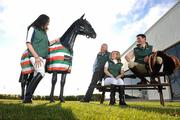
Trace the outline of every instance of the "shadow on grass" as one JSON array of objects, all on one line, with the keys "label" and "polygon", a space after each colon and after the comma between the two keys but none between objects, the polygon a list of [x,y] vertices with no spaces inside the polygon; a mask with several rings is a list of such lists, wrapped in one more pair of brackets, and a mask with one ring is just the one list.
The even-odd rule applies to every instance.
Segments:
[{"label": "shadow on grass", "polygon": [[41,103],[43,104],[35,103],[31,104],[13,103],[6,104],[0,103],[0,119],[4,120],[5,119],[13,120],[12,119],[22,120],[20,119],[27,120],[48,120],[54,119],[52,120],[76,120],[75,116],[73,114],[71,109],[67,108],[62,108],[61,104],[59,103],[52,103],[54,104],[46,103]]},{"label": "shadow on grass", "polygon": [[[180,117],[180,104],[168,104],[163,107],[163,106],[156,105],[158,106],[155,105],[158,103],[153,104],[153,101],[152,104],[154,105],[148,104],[143,104],[141,105],[140,103],[136,104],[137,103],[130,104],[129,105],[127,101],[128,106],[119,106],[117,101],[116,104],[115,103],[114,107],[120,107],[122,109],[134,109],[146,112],[153,112],[161,114],[167,114],[171,116],[175,116]],[[109,101],[105,102],[104,104],[100,104],[95,102],[91,102],[90,104],[94,104],[99,105],[109,106]]]},{"label": "shadow on grass", "polygon": [[169,114],[171,116],[179,116],[180,118],[180,108],[176,108],[162,107],[153,107],[141,106],[143,107],[139,106],[129,106],[126,108],[131,108],[143,111],[150,112],[154,112],[162,114]]}]

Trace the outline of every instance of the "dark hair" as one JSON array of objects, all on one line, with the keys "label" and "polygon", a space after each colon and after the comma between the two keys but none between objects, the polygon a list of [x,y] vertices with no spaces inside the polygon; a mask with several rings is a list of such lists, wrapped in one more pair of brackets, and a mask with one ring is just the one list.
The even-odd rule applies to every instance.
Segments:
[{"label": "dark hair", "polygon": [[32,24],[28,26],[28,30],[31,28],[29,27],[33,27],[31,26],[38,28],[42,29],[40,28],[45,25],[49,20],[50,19],[47,15],[43,14],[41,14]]},{"label": "dark hair", "polygon": [[139,37],[139,36],[146,39],[146,35],[144,34],[139,34],[135,37]]}]

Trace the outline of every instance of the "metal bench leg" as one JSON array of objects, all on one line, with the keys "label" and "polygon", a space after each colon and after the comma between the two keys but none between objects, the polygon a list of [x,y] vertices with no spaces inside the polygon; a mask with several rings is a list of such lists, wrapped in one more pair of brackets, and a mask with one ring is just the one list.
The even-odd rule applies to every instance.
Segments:
[{"label": "metal bench leg", "polygon": [[164,105],[164,100],[162,90],[162,86],[158,86],[158,90],[160,98],[160,103],[163,107]]},{"label": "metal bench leg", "polygon": [[103,104],[105,96],[105,91],[103,89],[101,97],[100,104]]}]

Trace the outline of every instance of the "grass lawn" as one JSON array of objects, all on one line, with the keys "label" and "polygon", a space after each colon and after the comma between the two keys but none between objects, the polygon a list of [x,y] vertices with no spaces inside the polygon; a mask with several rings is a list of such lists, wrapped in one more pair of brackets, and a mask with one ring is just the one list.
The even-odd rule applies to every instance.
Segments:
[{"label": "grass lawn", "polygon": [[117,104],[113,106],[109,106],[107,101],[103,104],[99,104],[99,102],[82,103],[78,101],[65,101],[67,102],[61,104],[58,101],[54,103],[49,103],[49,101],[35,101],[34,100],[32,104],[22,104],[20,100],[8,100],[0,99],[0,120],[54,120],[180,120],[180,102],[165,102],[165,106],[164,107],[160,105],[159,101],[155,102],[128,102],[126,103],[130,106],[126,107],[119,107]]}]

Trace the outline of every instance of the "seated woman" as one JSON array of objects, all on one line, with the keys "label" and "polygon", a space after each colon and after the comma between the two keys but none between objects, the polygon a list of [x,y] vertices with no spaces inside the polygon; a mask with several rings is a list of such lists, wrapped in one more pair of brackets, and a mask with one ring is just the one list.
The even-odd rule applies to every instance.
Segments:
[{"label": "seated woman", "polygon": [[[110,60],[106,62],[104,69],[104,71],[106,75],[104,83],[104,85],[111,85],[110,102],[109,104],[112,105],[116,104],[115,103],[115,86],[113,85],[124,85],[124,81],[121,79],[124,75],[124,71],[122,69],[123,64],[121,63],[120,54],[118,51],[112,51],[110,55]],[[124,88],[125,87],[121,86],[119,92],[119,105],[128,105],[125,103],[125,99]]]}]

